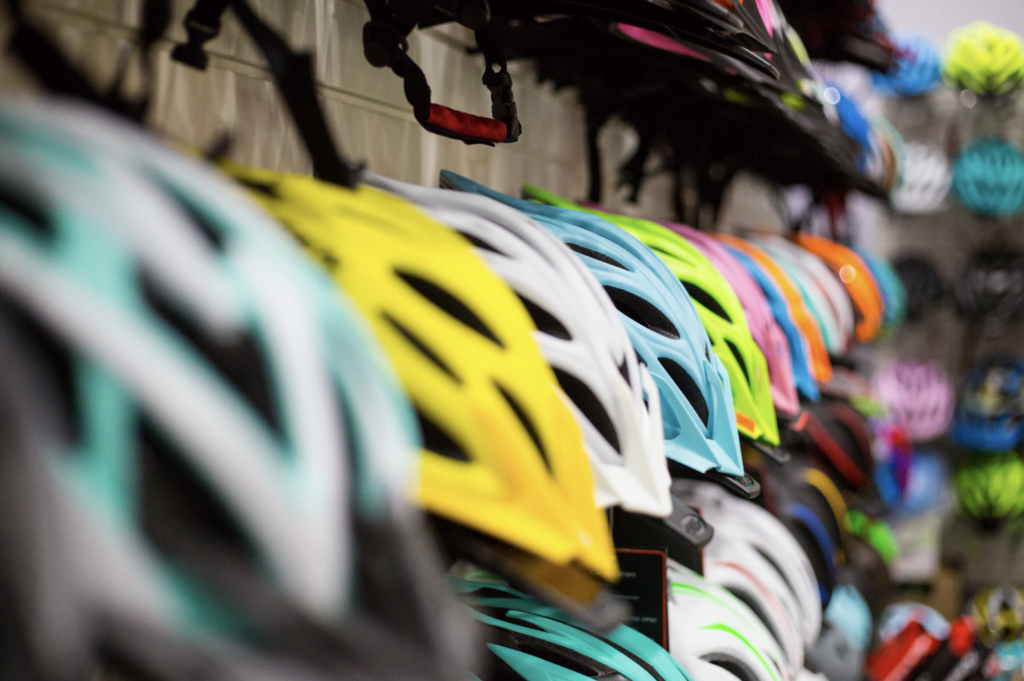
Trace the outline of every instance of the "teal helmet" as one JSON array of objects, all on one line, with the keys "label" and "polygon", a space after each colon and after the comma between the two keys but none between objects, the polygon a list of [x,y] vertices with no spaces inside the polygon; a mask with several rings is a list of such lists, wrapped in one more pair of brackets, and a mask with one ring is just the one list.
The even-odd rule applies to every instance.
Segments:
[{"label": "teal helmet", "polygon": [[1007,451],[998,453],[971,452],[957,472],[955,478],[956,490],[960,508],[965,515],[979,521],[984,526],[993,527],[1001,521],[1020,515],[1024,510],[1024,462],[1017,452]]},{"label": "teal helmet", "polygon": [[452,579],[449,584],[471,611],[475,619],[483,625],[490,666],[490,678],[496,681],[583,681],[596,678],[626,681],[691,681],[691,677],[667,651],[645,635],[624,625],[603,634],[598,634],[573,621],[563,613],[503,584],[497,583]]},{"label": "teal helmet", "polygon": [[109,665],[122,678],[321,679],[343,677],[454,679],[463,673],[470,622],[449,595],[420,517],[406,502],[415,480],[416,421],[383,355],[351,306],[284,233],[234,185],[204,164],[166,148],[141,128],[69,101],[0,101],[0,536],[0,589],[5,625],[0,677],[11,678],[13,658],[29,678],[51,681],[105,676]]}]

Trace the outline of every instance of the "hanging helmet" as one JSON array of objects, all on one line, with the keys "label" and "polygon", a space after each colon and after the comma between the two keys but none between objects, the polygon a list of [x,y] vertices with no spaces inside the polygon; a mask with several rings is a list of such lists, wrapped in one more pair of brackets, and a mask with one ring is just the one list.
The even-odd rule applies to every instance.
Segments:
[{"label": "hanging helmet", "polygon": [[1024,211],[1024,156],[1016,146],[998,138],[985,138],[974,141],[962,152],[953,165],[952,194],[967,208],[980,215],[992,217],[1014,215]]},{"label": "hanging helmet", "polygon": [[951,87],[967,88],[981,95],[1002,95],[1016,89],[1024,79],[1024,43],[1019,36],[1010,31],[979,20],[953,32],[948,41],[946,62],[943,77]]},{"label": "hanging helmet", "polygon": [[41,679],[85,678],[129,667],[144,678],[325,679],[339,676],[442,679],[463,675],[471,641],[456,604],[446,599],[439,564],[421,518],[405,502],[415,483],[412,454],[417,444],[413,414],[379,348],[353,308],[262,211],[231,183],[203,164],[164,147],[142,129],[72,102],[7,102],[0,105],[0,494],[0,585],[6,614],[4,664],[18,657],[17,675]]},{"label": "hanging helmet", "polygon": [[1024,511],[1024,463],[1017,452],[1008,451],[999,453],[971,452],[955,474],[955,482],[960,509],[963,514],[981,522],[984,527],[994,527],[1001,521],[1018,516]]},{"label": "hanging helmet", "polygon": [[870,439],[864,419],[858,412],[845,403],[833,400],[825,400],[807,408],[798,420],[790,426],[792,432],[804,435],[805,448],[813,460],[846,488],[855,491],[861,490],[870,484],[874,467]]},{"label": "hanging helmet", "polygon": [[861,112],[855,100],[834,83],[828,82],[828,88],[836,110],[842,130],[860,146],[860,166],[865,173],[880,184],[883,179],[881,175],[885,169],[876,164],[873,167],[870,161],[876,141],[875,134],[870,124]]},{"label": "hanging helmet", "polygon": [[798,608],[795,620],[799,627],[805,646],[814,642],[819,635],[822,609],[814,571],[801,546],[782,522],[757,504],[726,495],[721,489],[711,484],[688,480],[677,480],[673,485],[673,494],[694,508],[698,509],[705,520],[716,528],[716,536],[725,537],[731,542],[743,542],[768,562],[779,575],[791,593],[792,600],[783,595],[783,604],[796,603]]},{"label": "hanging helmet", "polygon": [[1011,641],[1019,639],[1024,630],[1024,595],[1011,584],[1002,584],[994,588],[981,589],[970,601],[970,613],[980,640],[986,647],[991,648],[1001,641]]},{"label": "hanging helmet", "polygon": [[535,200],[569,209],[590,212],[625,230],[635,237],[666,264],[670,272],[678,278],[694,305],[714,351],[728,372],[739,433],[752,439],[761,440],[772,446],[779,445],[777,420],[771,398],[767,362],[751,336],[741,304],[723,276],[701,252],[676,233],[654,222],[584,208],[531,186],[524,186],[523,193]]},{"label": "hanging helmet", "polygon": [[856,250],[871,271],[882,292],[883,303],[883,332],[892,332],[902,325],[906,316],[907,300],[907,293],[899,276],[888,260],[871,254],[862,250]]},{"label": "hanging helmet", "polygon": [[884,117],[878,116],[870,120],[875,142],[873,148],[874,156],[880,157],[882,171],[880,184],[883,191],[888,195],[900,187],[903,181],[905,150],[904,141],[898,130]]},{"label": "hanging helmet", "polygon": [[415,202],[439,221],[463,235],[475,245],[478,254],[521,299],[538,329],[533,333],[544,356],[551,365],[583,433],[595,481],[598,506],[618,505],[629,511],[665,517],[671,512],[670,479],[665,459],[659,396],[646,367],[640,367],[622,322],[610,298],[584,264],[562,242],[525,215],[492,199],[460,192],[419,187],[364,173],[364,181]]},{"label": "hanging helmet", "polygon": [[[818,387],[813,371],[807,339],[794,320],[794,315],[787,300],[779,287],[765,270],[752,258],[746,253],[724,242],[725,248],[754,281],[761,291],[768,305],[770,313],[774,321],[785,335],[795,385],[799,394],[809,400],[816,401],[819,397]],[[717,235],[721,241],[721,235]]]},{"label": "hanging helmet", "polygon": [[927,37],[917,33],[903,32],[890,35],[897,57],[886,73],[874,72],[872,76],[873,85],[879,92],[891,96],[915,97],[926,94],[941,83],[942,65],[938,52]]},{"label": "hanging helmet", "polygon": [[800,409],[787,337],[775,320],[764,294],[755,280],[728,250],[714,238],[684,225],[669,224],[668,227],[684,238],[704,254],[733,290],[743,308],[752,337],[762,351],[767,362],[772,400],[777,410],[789,415],[795,415]]},{"label": "hanging helmet", "polygon": [[820,258],[840,279],[853,303],[855,316],[855,333],[858,341],[867,342],[874,339],[881,325],[883,313],[883,302],[880,289],[867,265],[853,250],[830,240],[798,232],[795,242],[801,247]]},{"label": "hanging helmet", "polygon": [[859,648],[851,642],[843,630],[826,624],[819,639],[807,652],[807,663],[810,668],[822,674],[830,681],[857,681],[861,679],[866,657],[866,650]]},{"label": "hanging helmet", "polygon": [[546,681],[557,678],[613,678],[631,681],[691,681],[690,677],[668,651],[641,633],[626,626],[620,626],[601,635],[568,618],[562,613],[503,584],[451,579],[449,586],[469,608],[475,619],[483,625],[490,673],[487,678],[515,681]]},{"label": "hanging helmet", "polygon": [[764,625],[746,605],[727,590],[711,583],[697,574],[670,562],[668,576],[670,585],[669,610],[670,652],[679,660],[695,657],[725,668],[740,679],[755,681],[791,681],[794,675],[790,672],[783,653]]},{"label": "hanging helmet", "polygon": [[876,549],[863,538],[848,535],[845,554],[847,559],[846,565],[840,569],[839,581],[854,586],[863,599],[869,611],[869,618],[878,617],[889,600],[892,590],[892,582],[887,563]]},{"label": "hanging helmet", "polygon": [[965,265],[956,288],[957,307],[960,314],[970,322],[982,325],[990,329],[1000,329],[1024,317],[1024,253],[1005,245],[999,245],[982,248],[972,254]]},{"label": "hanging helmet", "polygon": [[943,641],[924,628],[921,623],[910,619],[903,628],[887,639],[868,656],[864,669],[864,674],[869,681],[907,681],[911,673],[931,657],[941,646]]},{"label": "hanging helmet", "polygon": [[939,145],[922,142],[908,142],[905,146],[904,168],[902,183],[892,193],[890,197],[891,202],[896,211],[906,214],[921,214],[933,212],[941,208],[953,180],[953,176],[945,153]]},{"label": "hanging helmet", "polygon": [[1006,352],[984,358],[970,370],[964,381],[951,434],[952,441],[960,446],[981,451],[1002,451],[1016,448],[1024,438],[1024,361]]},{"label": "hanging helmet", "polygon": [[824,619],[831,627],[840,630],[853,647],[860,651],[867,651],[870,645],[872,636],[872,614],[865,599],[854,585],[846,584],[840,584],[835,590],[829,604],[824,613]]},{"label": "hanging helmet", "polygon": [[878,398],[892,415],[904,423],[912,440],[920,442],[933,440],[943,435],[948,427],[953,414],[955,399],[954,389],[951,380],[941,365],[933,361],[906,360],[887,364],[876,371],[872,379],[872,385]]},{"label": "hanging helmet", "polygon": [[915,602],[900,602],[887,606],[879,620],[877,629],[879,639],[883,644],[901,632],[909,622],[917,622],[936,639],[943,640],[949,636],[950,626],[946,618],[929,606]]},{"label": "hanging helmet", "polygon": [[724,588],[745,604],[763,624],[782,651],[790,673],[795,676],[803,666],[804,643],[802,633],[799,629],[799,609],[795,596],[786,584],[781,574],[769,561],[746,542],[727,538],[719,532],[703,550],[703,575],[706,580]]},{"label": "hanging helmet", "polygon": [[830,354],[840,355],[845,352],[854,330],[852,303],[842,284],[823,262],[815,256],[782,237],[759,235],[755,240],[787,273],[797,285],[820,328]]},{"label": "hanging helmet", "polygon": [[907,489],[899,509],[899,513],[910,516],[926,513],[938,508],[944,503],[943,495],[936,495],[933,491],[949,489],[949,472],[945,457],[936,450],[915,450],[912,458]]},{"label": "hanging helmet", "polygon": [[635,351],[646,364],[660,392],[666,456],[696,471],[724,475],[723,484],[745,484],[734,415],[727,372],[711,350],[711,345],[686,292],[667,268],[648,248],[622,230],[593,215],[527,201],[504,195],[450,172],[442,171],[442,184],[450,188],[488,196],[528,214],[570,247],[603,285],[622,317]]},{"label": "hanging helmet", "polygon": [[[624,612],[593,576],[615,582],[618,570],[605,515],[594,505],[594,484],[580,432],[552,371],[541,356],[530,330],[535,328],[521,300],[474,255],[469,241],[430,219],[406,201],[367,186],[350,190],[302,177],[228,166],[231,173],[324,265],[370,321],[392,359],[415,408],[424,440],[419,501],[437,520],[449,552],[490,568],[597,627],[612,626]],[[585,592],[562,589],[569,576],[589,585]]]},{"label": "hanging helmet", "polygon": [[942,302],[945,296],[945,285],[931,260],[923,256],[905,255],[893,259],[893,267],[902,283],[906,293],[906,321],[916,322],[928,315]]},{"label": "hanging helmet", "polygon": [[789,305],[793,320],[802,333],[806,341],[814,376],[818,382],[827,381],[831,376],[832,368],[824,338],[820,328],[797,285],[785,270],[765,251],[752,243],[731,235],[718,236],[729,245],[751,257],[763,270],[782,293]]}]

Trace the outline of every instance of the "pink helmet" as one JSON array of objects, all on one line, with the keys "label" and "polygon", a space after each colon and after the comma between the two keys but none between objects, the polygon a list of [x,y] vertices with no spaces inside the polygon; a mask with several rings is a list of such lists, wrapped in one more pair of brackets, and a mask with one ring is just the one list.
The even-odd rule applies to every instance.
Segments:
[{"label": "pink helmet", "polygon": [[725,278],[736,294],[744,310],[752,336],[767,360],[772,400],[776,409],[788,415],[795,415],[800,411],[788,341],[783,331],[776,321],[760,287],[739,262],[715,238],[684,225],[668,223],[664,225],[676,232],[704,254]]},{"label": "pink helmet", "polygon": [[935,361],[907,360],[888,364],[877,371],[872,380],[877,397],[898,420],[904,423],[912,441],[928,441],[941,436],[946,430],[952,417],[955,405],[954,388],[945,370]]}]

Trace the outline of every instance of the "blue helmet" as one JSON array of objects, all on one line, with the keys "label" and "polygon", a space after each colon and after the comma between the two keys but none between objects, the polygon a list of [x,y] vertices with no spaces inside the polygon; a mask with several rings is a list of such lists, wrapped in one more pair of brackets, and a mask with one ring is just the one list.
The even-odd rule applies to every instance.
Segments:
[{"label": "blue helmet", "polygon": [[988,138],[975,141],[961,153],[954,165],[951,192],[962,204],[972,211],[985,216],[1011,215],[1024,211],[1024,157],[1018,148],[1000,139]]},{"label": "blue helmet", "polygon": [[568,245],[585,263],[606,290],[622,316],[635,351],[647,366],[660,391],[667,457],[711,477],[727,476],[723,482],[751,486],[744,474],[728,375],[715,353],[685,289],[654,252],[626,232],[599,217],[582,212],[534,203],[504,195],[448,171],[441,172],[443,186],[488,196],[527,213]]},{"label": "blue helmet", "polygon": [[1015,449],[1024,438],[1024,361],[1011,354],[1001,353],[985,358],[973,367],[966,377],[951,434],[953,441],[958,445],[975,450],[997,452]]},{"label": "blue helmet", "polygon": [[821,399],[816,379],[812,374],[808,348],[803,334],[792,319],[788,304],[784,296],[770,276],[747,254],[730,246],[723,244],[744,268],[755,280],[765,296],[774,318],[786,336],[790,350],[790,357],[797,389],[804,398],[814,401]]},{"label": "blue helmet", "polygon": [[835,588],[828,606],[824,613],[824,619],[833,627],[842,631],[850,643],[859,650],[866,651],[871,643],[872,629],[872,614],[867,602],[855,586],[848,584],[842,584]]},{"label": "blue helmet", "polygon": [[873,73],[872,81],[875,88],[885,95],[914,97],[928,93],[941,83],[942,67],[939,53],[925,36],[910,32],[902,32],[890,37],[898,57],[887,73]]},{"label": "blue helmet", "polygon": [[843,131],[857,142],[861,148],[861,162],[866,163],[868,157],[872,154],[873,142],[873,132],[870,124],[861,112],[856,102],[838,87],[830,82],[829,87],[835,90],[838,95],[838,100],[835,104],[836,111]]},{"label": "blue helmet", "polygon": [[594,678],[615,678],[627,681],[691,681],[690,677],[668,651],[641,633],[624,625],[600,635],[574,622],[563,613],[502,584],[452,579],[448,584],[470,608],[472,614],[484,627],[494,677],[535,681],[581,681]]}]

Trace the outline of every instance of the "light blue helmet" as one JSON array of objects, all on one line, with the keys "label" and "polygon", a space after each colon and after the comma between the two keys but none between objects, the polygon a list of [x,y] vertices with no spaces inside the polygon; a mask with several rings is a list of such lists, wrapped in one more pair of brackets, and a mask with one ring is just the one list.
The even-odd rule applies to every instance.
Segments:
[{"label": "light blue helmet", "polygon": [[602,636],[574,622],[563,613],[502,584],[462,580],[449,580],[450,587],[470,609],[475,618],[484,625],[488,651],[492,654],[492,678],[531,681],[584,681],[596,678],[614,678],[626,681],[691,681],[690,677],[668,651],[640,632],[623,625]]},{"label": "light blue helmet", "polygon": [[814,401],[821,399],[816,379],[813,374],[806,339],[792,318],[788,304],[784,296],[772,279],[755,260],[745,253],[726,244],[723,244],[755,280],[765,296],[774,318],[785,334],[789,345],[795,383],[798,391],[804,398]]},{"label": "light blue helmet", "polygon": [[907,299],[907,293],[902,281],[892,266],[887,260],[869,253],[861,249],[854,249],[864,260],[879,286],[881,290],[883,299],[883,330],[894,330],[903,324],[906,315]]},{"label": "light blue helmet", "polygon": [[660,391],[667,456],[678,463],[720,479],[731,487],[751,487],[752,481],[744,475],[728,375],[713,351],[709,340],[685,289],[653,251],[621,229],[596,216],[577,211],[539,204],[504,195],[448,171],[442,171],[442,186],[488,195],[528,214],[568,245],[589,267],[621,313],[634,349],[649,369]]}]

